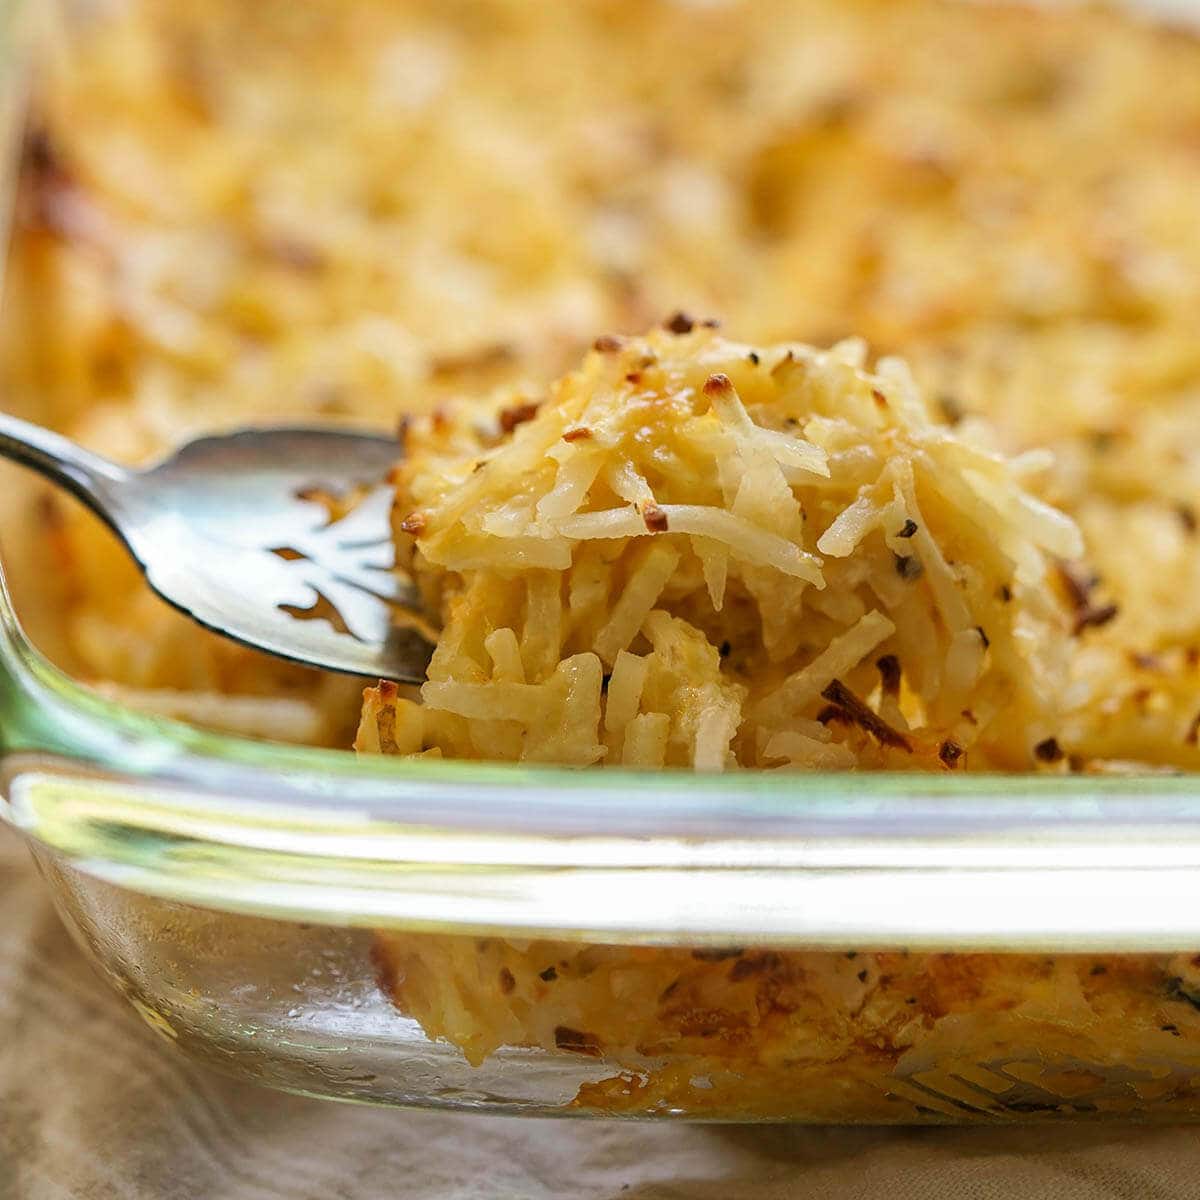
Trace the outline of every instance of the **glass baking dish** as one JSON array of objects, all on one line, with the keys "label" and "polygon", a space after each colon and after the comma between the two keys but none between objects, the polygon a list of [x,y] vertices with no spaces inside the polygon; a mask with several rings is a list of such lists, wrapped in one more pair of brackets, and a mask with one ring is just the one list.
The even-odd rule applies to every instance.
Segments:
[{"label": "glass baking dish", "polygon": [[[26,839],[66,924],[105,976],[167,1042],[222,1071],[267,1085],[333,1099],[535,1115],[920,1123],[1111,1117],[1178,1120],[1200,1112],[1200,802],[1192,777],[968,776],[742,773],[724,777],[377,760],[222,736],[126,710],[70,679],[29,642],[0,576],[0,812]],[[5,564],[22,563],[19,529],[5,527]],[[5,110],[13,129],[20,97],[11,92]]]},{"label": "glass baking dish", "polygon": [[[827,775],[738,779],[418,763],[388,766],[334,752],[264,746],[120,711],[51,668],[22,637],[4,592],[1,703],[5,816],[26,837],[65,920],[104,974],[167,1041],[220,1069],[277,1087],[335,1098],[509,1112],[835,1121],[1011,1120],[1034,1115],[1191,1116],[1200,1074],[1200,983],[1191,949],[1200,944],[1200,807],[1190,778],[1147,781]],[[450,1001],[496,1006],[475,1041],[460,1034]],[[508,1030],[534,1045],[491,1044]],[[901,1020],[905,1006],[922,1014],[916,1030]],[[396,1009],[389,994],[420,1014],[422,1023]]]}]

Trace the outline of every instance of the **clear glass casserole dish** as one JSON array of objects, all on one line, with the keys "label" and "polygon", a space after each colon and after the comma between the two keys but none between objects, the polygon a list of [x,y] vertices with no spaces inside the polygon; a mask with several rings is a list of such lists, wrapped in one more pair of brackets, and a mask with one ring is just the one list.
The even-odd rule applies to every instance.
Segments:
[{"label": "clear glass casserole dish", "polygon": [[[1191,948],[1199,944],[1200,814],[1192,780],[1042,780],[819,776],[736,781],[668,775],[599,775],[452,764],[375,765],[340,753],[266,747],[118,711],[52,669],[23,639],[4,595],[3,776],[7,818],[27,839],[66,922],[108,978],[167,1041],[220,1069],[277,1087],[336,1098],[512,1112],[831,1121],[1008,1120],[1033,1115],[1183,1118],[1193,1113],[1200,1060],[1200,992]],[[452,999],[498,1006],[464,1039]],[[543,1038],[549,1045],[504,1045],[507,1029]],[[472,1054],[422,1031],[440,1025]],[[388,993],[421,1014],[422,1024],[398,1012]],[[546,1006],[546,1027],[527,1017],[537,1003]]]},{"label": "clear glass casserole dish", "polygon": [[[737,1120],[925,1122],[1104,1117],[1182,1119],[1196,1110],[1200,1060],[1200,804],[1191,777],[965,776],[745,773],[724,777],[374,760],[216,735],[123,709],[54,668],[24,635],[6,587],[0,586],[0,778],[4,816],[27,840],[66,923],[104,974],[166,1041],[219,1069],[272,1086],[337,1099],[505,1112]],[[24,562],[17,526],[8,524],[5,561]]]}]

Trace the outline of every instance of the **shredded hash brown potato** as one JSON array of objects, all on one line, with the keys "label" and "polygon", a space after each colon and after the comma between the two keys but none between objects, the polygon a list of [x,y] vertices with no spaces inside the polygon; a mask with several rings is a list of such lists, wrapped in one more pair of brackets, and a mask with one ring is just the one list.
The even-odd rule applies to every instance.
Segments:
[{"label": "shredded hash brown potato", "polygon": [[409,422],[397,478],[398,539],[431,607],[442,611],[444,625],[418,705],[387,687],[368,691],[357,747],[367,752],[720,770],[728,765],[898,769],[1031,768],[1055,729],[1066,686],[1072,615],[1055,585],[1056,562],[1077,559],[1083,543],[1074,523],[1024,490],[1017,465],[936,420],[901,360],[887,359],[868,372],[862,343],[846,342],[825,353],[798,345],[754,349],[680,316],[647,338],[601,338],[579,371],[554,384],[542,406],[501,397],[492,411],[469,402]]},{"label": "shredded hash brown potato", "polygon": [[[862,336],[873,355],[902,354],[924,393],[967,441],[980,418],[1026,473],[1029,491],[1073,517],[1085,536],[1081,625],[1056,737],[1056,769],[1197,768],[1200,665],[1200,401],[1200,353],[1190,317],[1200,306],[1200,242],[1191,199],[1200,192],[1200,43],[1181,31],[1094,8],[1037,9],[921,0],[768,0],[750,5],[592,0],[548,8],[511,0],[470,3],[117,2],[46,64],[26,151],[0,364],[7,401],[122,461],[141,461],[201,431],[254,420],[329,419],[388,426],[401,414],[496,391],[533,400],[577,361],[600,329],[639,334],[676,308],[719,316],[732,337],[760,345]],[[240,729],[240,715],[203,699],[213,691],[317,704],[321,741],[347,745],[357,713],[357,689],[201,634],[150,595],[113,540],[76,506],[47,495],[33,514],[39,588],[25,587],[24,617],[53,655],[78,674],[154,696],[173,689],[173,711]],[[653,724],[638,727],[650,754],[659,735]],[[256,715],[248,733],[285,725]]]}]

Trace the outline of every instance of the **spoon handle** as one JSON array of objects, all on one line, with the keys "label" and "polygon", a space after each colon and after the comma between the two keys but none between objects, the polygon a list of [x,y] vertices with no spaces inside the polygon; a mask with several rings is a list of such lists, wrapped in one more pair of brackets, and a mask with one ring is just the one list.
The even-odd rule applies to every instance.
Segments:
[{"label": "spoon handle", "polygon": [[130,473],[116,464],[83,448],[64,436],[0,411],[0,456],[31,468],[75,495],[111,524],[114,518],[112,510],[116,489],[130,479]]}]

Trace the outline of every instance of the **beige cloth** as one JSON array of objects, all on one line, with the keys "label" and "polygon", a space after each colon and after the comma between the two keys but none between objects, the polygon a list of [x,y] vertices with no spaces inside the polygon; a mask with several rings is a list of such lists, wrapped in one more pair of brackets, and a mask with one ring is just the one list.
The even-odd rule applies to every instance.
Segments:
[{"label": "beige cloth", "polygon": [[285,1096],[221,1078],[178,1057],[138,1021],[92,970],[59,924],[26,853],[9,830],[0,831],[0,1200],[338,1200],[574,1197],[583,1200],[772,1200],[792,1196],[812,1200],[1052,1199],[1059,1200],[1200,1198],[1200,1129],[1142,1129],[1114,1126],[987,1130],[874,1130],[676,1125],[534,1120],[366,1109]]}]

